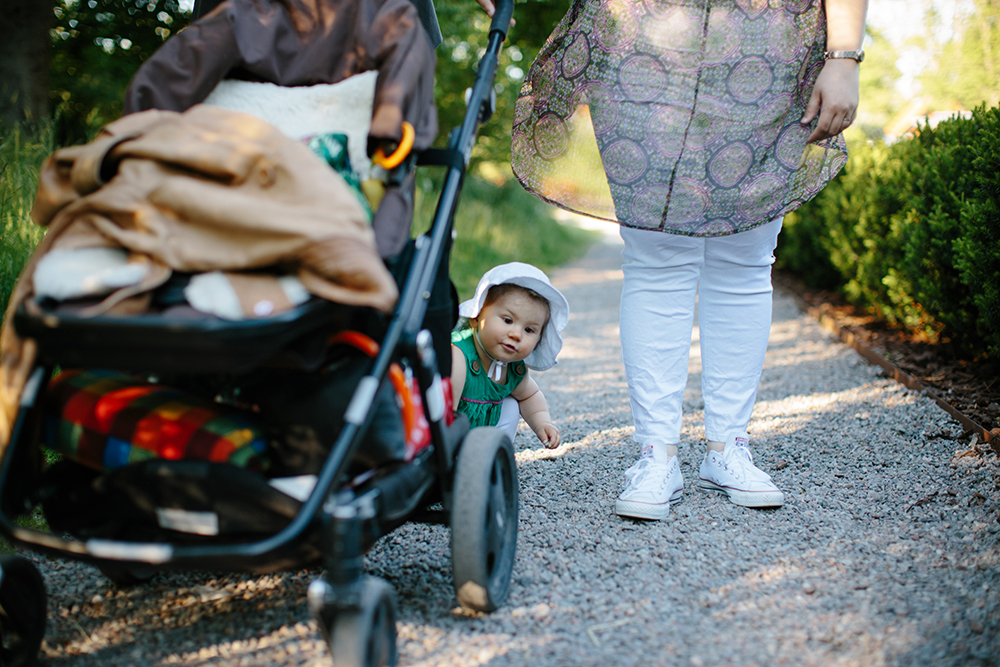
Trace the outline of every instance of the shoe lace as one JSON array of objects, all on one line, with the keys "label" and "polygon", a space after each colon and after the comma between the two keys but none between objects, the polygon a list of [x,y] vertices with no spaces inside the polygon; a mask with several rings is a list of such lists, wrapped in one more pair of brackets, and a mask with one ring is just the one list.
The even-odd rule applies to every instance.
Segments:
[{"label": "shoe lace", "polygon": [[670,467],[656,462],[650,458],[642,458],[625,471],[627,488],[631,490],[642,485],[646,478],[653,474],[658,480],[658,486],[663,488],[668,482]]},{"label": "shoe lace", "polygon": [[730,470],[740,481],[753,480],[769,482],[772,477],[754,465],[752,454],[748,447],[738,446],[734,446],[726,449],[723,459],[726,468]]}]

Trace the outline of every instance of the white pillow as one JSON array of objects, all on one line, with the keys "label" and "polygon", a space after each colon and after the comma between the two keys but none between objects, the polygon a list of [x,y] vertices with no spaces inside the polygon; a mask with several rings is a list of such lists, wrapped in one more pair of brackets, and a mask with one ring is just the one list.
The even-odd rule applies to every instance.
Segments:
[{"label": "white pillow", "polygon": [[300,140],[317,134],[342,133],[348,135],[348,152],[352,168],[362,181],[370,176],[371,163],[367,155],[368,134],[370,130],[377,71],[372,70],[355,75],[335,84],[319,84],[311,86],[285,87],[270,83],[233,80],[222,80],[204,102],[206,104],[253,115],[271,124],[290,137]]}]

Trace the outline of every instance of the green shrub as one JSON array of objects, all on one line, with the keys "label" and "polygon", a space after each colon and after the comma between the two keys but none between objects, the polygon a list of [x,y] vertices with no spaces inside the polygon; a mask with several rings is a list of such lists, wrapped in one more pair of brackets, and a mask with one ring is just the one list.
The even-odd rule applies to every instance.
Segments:
[{"label": "green shrub", "polygon": [[[795,274],[809,285],[820,289],[829,290],[837,288],[840,284],[840,274],[832,263],[826,237],[827,226],[825,216],[817,214],[804,216],[798,211],[793,211],[784,217],[782,229],[779,239],[781,248],[776,252],[775,268]],[[818,202],[815,208],[821,208]],[[818,197],[824,197],[822,192]]]},{"label": "green shrub", "polygon": [[838,288],[848,299],[891,324],[904,328],[931,342],[949,342],[971,356],[1000,353],[1000,295],[996,277],[1000,272],[1000,246],[998,242],[1000,170],[997,142],[1000,138],[1000,110],[982,107],[970,119],[954,118],[933,128],[924,125],[916,138],[889,146],[864,143],[854,147],[846,169],[813,200],[785,218],[785,229],[779,239],[778,267],[793,272],[811,285],[825,289]]},{"label": "green shrub", "polygon": [[1000,359],[1000,108],[978,111],[980,135],[969,172],[970,196],[960,203],[961,226],[969,232],[956,240],[954,245],[955,261],[963,282],[972,291],[972,300],[978,312],[976,331],[985,343],[990,355]]},{"label": "green shrub", "polygon": [[974,336],[976,312],[969,287],[962,280],[954,252],[955,242],[970,231],[961,221],[961,202],[971,195],[970,179],[972,159],[978,147],[976,120],[957,119],[940,124],[934,131],[925,126],[912,144],[919,147],[909,195],[906,234],[902,241],[904,258],[900,268],[908,294],[924,308],[930,319],[936,323],[942,335],[966,350],[978,346]]}]

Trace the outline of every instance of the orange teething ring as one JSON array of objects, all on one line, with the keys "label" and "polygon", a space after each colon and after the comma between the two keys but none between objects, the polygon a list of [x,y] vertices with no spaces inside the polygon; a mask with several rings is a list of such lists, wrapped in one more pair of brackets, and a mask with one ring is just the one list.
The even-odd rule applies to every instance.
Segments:
[{"label": "orange teething ring", "polygon": [[403,121],[402,126],[402,137],[399,144],[394,152],[390,156],[386,157],[382,148],[378,148],[372,158],[373,163],[387,170],[390,170],[400,165],[409,154],[413,146],[415,135],[415,129],[409,122]]}]

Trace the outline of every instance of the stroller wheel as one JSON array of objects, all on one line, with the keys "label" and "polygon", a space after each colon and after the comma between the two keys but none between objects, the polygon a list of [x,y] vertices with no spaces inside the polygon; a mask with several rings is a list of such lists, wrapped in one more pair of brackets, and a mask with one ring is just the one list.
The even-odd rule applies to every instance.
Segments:
[{"label": "stroller wheel", "polygon": [[0,665],[7,667],[18,667],[35,664],[45,631],[47,602],[43,579],[34,564],[20,556],[8,555],[0,558]]},{"label": "stroller wheel", "polygon": [[459,451],[453,487],[454,500],[451,512],[451,541],[454,584],[458,601],[465,608],[477,611],[493,611],[505,601],[508,592],[516,551],[518,512],[518,481],[513,447],[507,436],[500,430],[492,427],[480,427],[469,432]]},{"label": "stroller wheel", "polygon": [[333,604],[319,613],[325,617],[320,625],[329,627],[328,641],[334,667],[389,667],[397,665],[396,632],[395,624],[396,612],[394,592],[388,583],[375,577],[366,576],[361,579],[362,588],[359,609],[336,609]]}]

